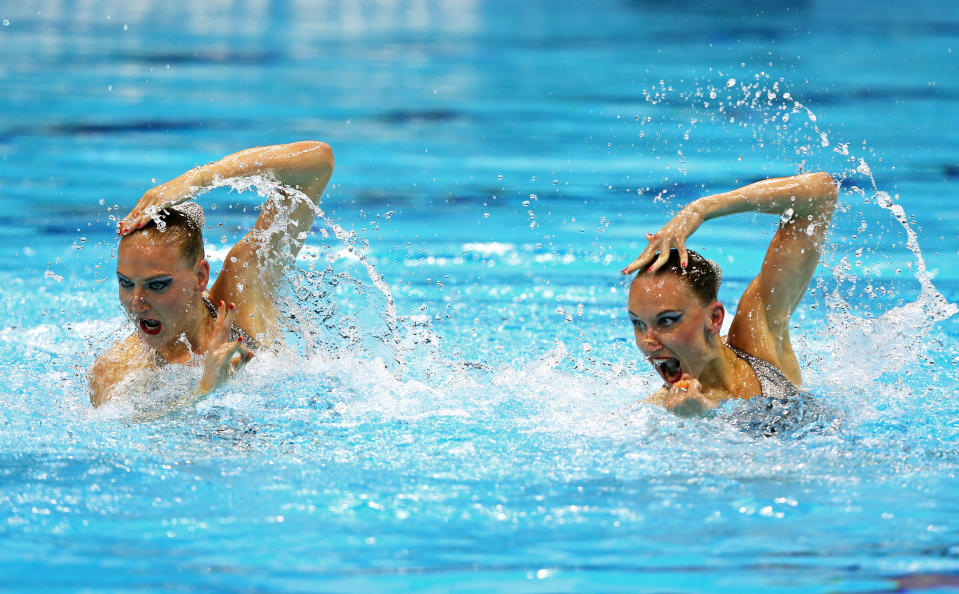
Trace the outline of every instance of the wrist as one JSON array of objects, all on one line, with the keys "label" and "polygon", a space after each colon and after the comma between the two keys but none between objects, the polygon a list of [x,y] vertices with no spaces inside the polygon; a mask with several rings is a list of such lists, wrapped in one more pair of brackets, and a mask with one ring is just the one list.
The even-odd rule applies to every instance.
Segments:
[{"label": "wrist", "polygon": [[689,222],[689,234],[692,234],[707,218],[707,214],[710,212],[708,204],[704,203],[705,198],[687,204],[682,210],[683,214]]},{"label": "wrist", "polygon": [[205,372],[196,386],[193,391],[194,395],[198,396],[206,394],[214,390],[217,386],[215,381],[211,381]]}]

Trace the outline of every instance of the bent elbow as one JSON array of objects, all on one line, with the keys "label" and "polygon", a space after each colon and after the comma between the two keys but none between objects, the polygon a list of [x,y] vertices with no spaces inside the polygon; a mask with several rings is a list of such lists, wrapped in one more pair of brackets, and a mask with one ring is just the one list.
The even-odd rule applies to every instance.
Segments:
[{"label": "bent elbow", "polygon": [[838,197],[838,185],[832,175],[826,172],[819,172],[811,174],[817,185],[817,194],[821,196],[825,199],[834,204]]},{"label": "bent elbow", "polygon": [[805,181],[809,190],[810,201],[814,208],[825,216],[830,217],[837,203],[838,197],[838,185],[832,175],[826,172],[818,172],[805,175]]},{"label": "bent elbow", "polygon": [[290,148],[307,164],[310,169],[321,171],[327,173],[332,172],[334,165],[333,151],[328,143],[321,141],[302,141],[293,144]]},{"label": "bent elbow", "polygon": [[316,203],[318,201],[332,174],[334,166],[333,152],[329,144],[321,141],[299,141],[282,146],[286,159],[283,165],[283,172],[280,176],[282,180],[301,190]]}]

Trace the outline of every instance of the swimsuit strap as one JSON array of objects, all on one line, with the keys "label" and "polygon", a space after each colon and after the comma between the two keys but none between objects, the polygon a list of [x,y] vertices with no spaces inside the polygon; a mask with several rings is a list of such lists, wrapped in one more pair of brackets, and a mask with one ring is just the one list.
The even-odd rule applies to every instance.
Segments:
[{"label": "swimsuit strap", "polygon": [[779,368],[767,361],[750,354],[727,343],[728,347],[740,358],[747,362],[753,370],[759,382],[762,396],[776,398],[787,398],[799,392],[799,388],[784,375]]},{"label": "swimsuit strap", "polygon": [[[235,324],[232,324],[230,331],[230,340],[235,341],[241,338],[244,343],[253,351],[259,344],[251,338],[247,333]],[[217,309],[213,304],[206,296],[202,296],[202,300],[204,304],[214,321],[217,319]]]}]

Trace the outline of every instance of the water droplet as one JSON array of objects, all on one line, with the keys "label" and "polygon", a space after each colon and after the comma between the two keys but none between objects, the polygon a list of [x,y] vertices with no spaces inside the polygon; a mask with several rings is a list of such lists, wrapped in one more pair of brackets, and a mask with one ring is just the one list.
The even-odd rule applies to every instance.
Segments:
[{"label": "water droplet", "polygon": [[729,80],[728,78],[726,85],[727,87],[731,87],[735,86],[737,81],[736,80],[735,78],[730,78]]},{"label": "water droplet", "polygon": [[3,19],[2,22],[3,26],[7,27],[11,24],[9,20],[7,19]]}]

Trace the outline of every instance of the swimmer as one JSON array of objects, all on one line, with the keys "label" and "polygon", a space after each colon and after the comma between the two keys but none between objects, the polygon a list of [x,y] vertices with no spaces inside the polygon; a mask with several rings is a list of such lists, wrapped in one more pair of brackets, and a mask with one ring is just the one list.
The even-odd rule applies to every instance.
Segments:
[{"label": "swimmer", "polygon": [[[91,402],[95,407],[124,396],[123,381],[136,372],[153,370],[170,363],[185,364],[202,359],[202,377],[192,391],[194,397],[213,391],[252,358],[255,348],[267,348],[281,337],[275,291],[286,269],[301,248],[314,220],[317,206],[334,168],[331,148],[323,142],[305,141],[288,144],[253,148],[234,153],[218,161],[191,170],[146,192],[118,226],[117,275],[120,303],[135,325],[135,331],[97,359],[90,372]],[[228,252],[219,276],[209,288],[210,267],[205,257],[201,232],[204,225],[202,209],[195,203],[186,201],[223,180],[254,175],[268,176],[290,190],[279,190],[264,203],[254,227]]]},{"label": "swimmer", "polygon": [[[621,274],[636,273],[629,291],[628,312],[639,349],[663,379],[665,385],[647,400],[682,416],[702,415],[729,398],[748,399],[757,395],[781,399],[798,392],[802,380],[799,364],[790,342],[789,319],[802,298],[817,265],[837,199],[837,187],[830,174],[814,173],[757,182],[729,192],[703,197],[687,205],[655,234],[647,234],[648,246]],[[686,247],[686,240],[707,220],[744,211],[780,215],[781,223],[768,247],[759,273],[742,294],[727,336],[720,336],[726,311],[717,298],[721,277],[719,267]]]}]

